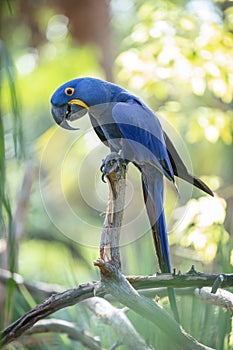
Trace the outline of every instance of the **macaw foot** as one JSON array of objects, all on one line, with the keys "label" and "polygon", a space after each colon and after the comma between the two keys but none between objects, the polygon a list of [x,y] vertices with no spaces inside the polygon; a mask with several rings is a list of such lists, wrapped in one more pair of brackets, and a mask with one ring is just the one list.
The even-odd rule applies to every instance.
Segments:
[{"label": "macaw foot", "polygon": [[102,181],[105,182],[104,177],[117,169],[117,181],[121,179],[123,172],[123,168],[126,167],[127,163],[125,160],[120,157],[118,153],[114,152],[113,152],[109,154],[103,161],[100,169],[102,173]]}]

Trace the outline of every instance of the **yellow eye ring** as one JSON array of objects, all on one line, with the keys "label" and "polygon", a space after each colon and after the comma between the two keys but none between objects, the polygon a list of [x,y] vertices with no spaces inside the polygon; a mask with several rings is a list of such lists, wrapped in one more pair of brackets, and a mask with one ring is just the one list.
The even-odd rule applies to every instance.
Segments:
[{"label": "yellow eye ring", "polygon": [[74,88],[70,87],[69,87],[65,89],[65,94],[69,96],[72,96],[74,93]]}]

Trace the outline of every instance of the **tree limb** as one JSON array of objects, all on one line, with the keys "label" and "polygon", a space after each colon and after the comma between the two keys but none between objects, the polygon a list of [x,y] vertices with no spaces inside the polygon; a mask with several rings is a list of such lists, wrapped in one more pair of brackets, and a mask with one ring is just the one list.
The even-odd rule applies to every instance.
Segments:
[{"label": "tree limb", "polygon": [[102,350],[102,348],[100,344],[100,341],[94,337],[93,337],[85,331],[81,329],[76,325],[70,322],[62,320],[54,319],[49,319],[47,320],[43,320],[39,321],[28,330],[25,333],[25,335],[29,335],[41,333],[46,333],[50,332],[57,333],[65,333],[71,339],[77,341],[81,343],[89,349],[92,350]]},{"label": "tree limb", "polygon": [[195,295],[201,300],[207,303],[209,303],[217,306],[226,308],[229,311],[233,314],[233,294],[229,292],[222,289],[218,289],[216,293],[211,293],[211,288],[207,287],[204,287],[200,289],[195,289]]},{"label": "tree limb", "polygon": [[36,322],[46,317],[59,310],[72,305],[101,293],[101,284],[97,282],[98,283],[93,283],[82,285],[76,288],[67,290],[62,293],[54,294],[37,306],[29,311],[20,318],[3,330],[0,334],[0,344],[4,345],[9,343],[21,335],[27,330],[33,326]]},{"label": "tree limb", "polygon": [[[212,287],[215,281],[219,274],[208,274],[197,272],[193,274],[186,273],[177,275],[167,274],[159,274],[148,276],[126,276],[126,278],[130,283],[136,290],[145,290],[153,288],[169,287],[173,287],[179,289],[187,288],[191,288]],[[48,297],[55,293],[60,293],[64,287],[58,285],[41,282],[32,283],[25,281],[23,277],[18,273],[14,273],[12,277],[11,273],[8,270],[0,269],[0,284],[7,284],[10,279],[19,289],[21,285],[26,287],[29,292],[37,296]],[[226,288],[233,287],[233,274],[220,274],[223,276],[223,280],[221,283],[221,288]],[[95,283],[101,283],[98,281]]]},{"label": "tree limb", "polygon": [[[109,193],[108,202],[103,228],[100,243],[100,258],[107,262],[111,262],[113,264],[119,269],[121,268],[120,253],[119,248],[120,234],[123,216],[125,199],[125,183],[126,167],[122,161],[117,153],[113,152],[107,156],[103,163],[104,170],[105,174],[109,174],[106,177],[109,187]],[[119,162],[121,162],[121,169],[119,169]],[[121,173],[121,177],[119,180],[119,170]]]},{"label": "tree limb", "polygon": [[[208,274],[197,272],[194,270],[190,270],[190,272],[183,274],[180,273],[176,275],[172,274],[158,274],[150,276],[127,276],[127,280],[133,285],[135,289],[141,289],[159,287],[171,287],[175,288],[196,287],[213,286],[216,280],[219,276],[219,274]],[[233,287],[233,274],[220,274],[223,278],[221,285],[222,288]]]},{"label": "tree limb", "polygon": [[176,322],[169,313],[155,302],[155,301],[143,296],[140,296],[137,291],[133,288],[119,270],[116,269],[112,264],[104,262],[103,260],[99,259],[94,263],[102,270],[102,279],[106,289],[113,296],[120,302],[146,319],[149,320],[165,333],[168,334],[172,344],[180,349],[193,350],[210,350],[212,349],[198,342],[184,331],[180,325]]},{"label": "tree limb", "polygon": [[127,349],[142,350],[148,350],[153,348],[148,346],[135,329],[125,314],[123,310],[120,310],[114,307],[107,301],[102,298],[95,297],[84,301],[85,305],[93,312],[94,312],[97,317],[99,317],[102,322],[109,325],[114,329],[116,333],[119,338],[119,343],[123,344]]}]

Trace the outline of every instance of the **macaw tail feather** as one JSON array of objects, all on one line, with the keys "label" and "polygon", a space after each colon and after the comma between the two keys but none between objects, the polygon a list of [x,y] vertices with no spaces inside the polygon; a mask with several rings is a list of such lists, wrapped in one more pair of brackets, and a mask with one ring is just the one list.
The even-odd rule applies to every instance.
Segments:
[{"label": "macaw tail feather", "polygon": [[[163,175],[157,170],[153,167],[148,166],[141,168],[142,176],[142,183],[144,199],[151,227],[155,249],[157,254],[159,266],[162,273],[172,273],[171,268],[170,257],[167,234],[165,218],[163,207]],[[172,288],[168,288],[168,295],[172,311],[177,322],[179,322],[179,316],[178,309],[176,301],[175,290]]]},{"label": "macaw tail feather", "polygon": [[212,196],[214,196],[213,192],[212,191],[203,181],[196,176],[193,175],[188,172],[188,170],[182,160],[172,142],[166,133],[164,132],[165,137],[165,141],[169,156],[175,176],[177,176],[191,184],[192,184],[203,191]]}]

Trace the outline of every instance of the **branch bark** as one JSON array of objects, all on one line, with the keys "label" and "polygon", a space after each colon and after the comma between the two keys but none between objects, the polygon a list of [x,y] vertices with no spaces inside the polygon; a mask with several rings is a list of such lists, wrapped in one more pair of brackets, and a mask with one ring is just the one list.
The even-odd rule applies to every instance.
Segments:
[{"label": "branch bark", "polygon": [[195,289],[195,293],[196,297],[205,302],[211,304],[221,307],[225,308],[233,314],[233,294],[229,292],[222,289],[218,289],[216,293],[212,293],[210,287],[204,287],[200,289]]},{"label": "branch bark", "polygon": [[54,294],[37,306],[29,311],[20,318],[3,330],[0,334],[0,345],[4,345],[9,343],[17,338],[34,325],[38,321],[45,318],[50,315],[59,310],[72,305],[101,293],[102,291],[100,283],[92,283],[88,284],[82,285],[76,288],[67,290],[62,293]]},{"label": "branch bark", "polygon": [[119,338],[119,343],[127,347],[127,349],[142,350],[152,350],[152,348],[148,346],[139,334],[135,329],[132,324],[127,317],[123,309],[120,310],[114,307],[107,301],[102,298],[96,297],[84,301],[85,305],[93,312],[94,312],[97,317],[99,317],[102,322],[111,326],[115,331]]},{"label": "branch bark", "polygon": [[123,217],[125,197],[125,184],[126,166],[122,165],[121,171],[122,175],[120,179],[118,179],[119,174],[118,163],[114,157],[119,157],[117,153],[112,153],[106,157],[105,161],[105,170],[108,174],[106,177],[109,187],[109,193],[108,202],[103,228],[100,243],[100,258],[106,262],[111,262],[117,269],[121,269],[120,253],[119,248],[120,234],[122,221]]},{"label": "branch bark", "polygon": [[39,321],[31,328],[24,334],[27,335],[31,335],[41,333],[51,333],[49,332],[58,333],[65,333],[71,339],[79,342],[89,349],[92,350],[103,350],[101,346],[100,341],[95,338],[89,334],[72,323],[67,321],[55,319],[51,319],[47,320],[43,320]]},{"label": "branch bark", "polygon": [[[169,274],[161,274],[149,276],[126,276],[126,278],[129,282],[136,290],[145,291],[152,288],[159,288],[161,291],[161,288],[173,287],[179,289],[187,288],[191,288],[212,287],[219,274],[207,274],[199,272],[196,272],[196,274],[191,274],[187,273],[175,275]],[[64,288],[60,285],[50,284],[42,282],[32,283],[25,281],[21,275],[17,273],[11,274],[8,270],[0,269],[0,284],[6,284],[10,281],[15,284],[19,290],[21,285],[27,288],[27,289],[32,295],[42,297],[49,297],[53,294],[62,292]],[[226,288],[233,287],[233,274],[220,274],[223,276],[223,280],[221,284],[221,288]],[[100,283],[100,280],[95,283]]]},{"label": "branch bark", "polygon": [[101,270],[103,275],[102,278],[104,284],[107,291],[116,298],[116,300],[120,302],[146,319],[149,320],[164,332],[169,335],[172,345],[180,349],[193,350],[214,350],[198,342],[183,330],[181,326],[170,316],[167,311],[160,306],[154,301],[146,297],[139,295],[137,291],[133,288],[119,270],[116,269],[112,264],[103,262],[105,261],[98,259],[95,263]]},{"label": "branch bark", "polygon": [[[169,287],[178,288],[193,287],[197,287],[202,288],[200,287],[208,286],[212,287],[219,276],[219,274],[207,274],[196,271],[192,269],[190,272],[183,274],[180,273],[176,275],[172,274],[158,274],[150,276],[127,276],[127,280],[137,289],[153,288],[158,287]],[[221,285],[222,288],[233,287],[233,274],[220,274],[223,278]]]}]

